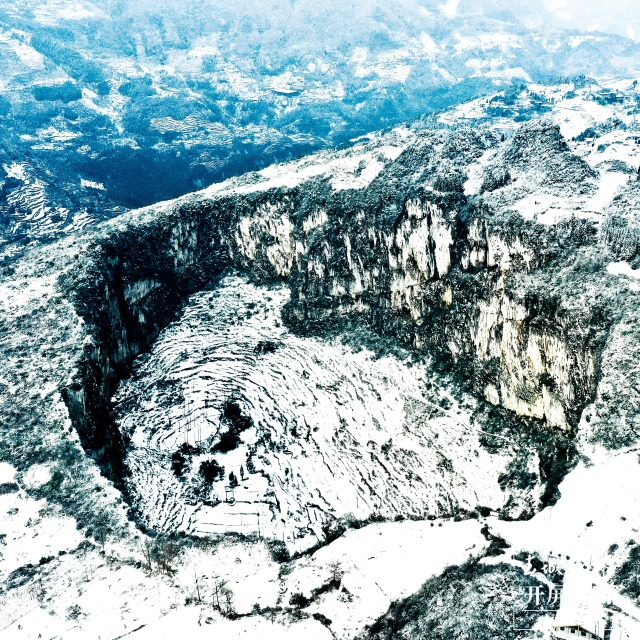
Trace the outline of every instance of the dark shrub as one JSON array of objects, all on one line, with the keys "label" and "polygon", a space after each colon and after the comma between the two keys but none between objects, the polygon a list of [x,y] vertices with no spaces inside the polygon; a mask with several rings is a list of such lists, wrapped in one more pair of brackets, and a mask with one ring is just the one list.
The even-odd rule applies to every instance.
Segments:
[{"label": "dark shrub", "polygon": [[35,86],[32,90],[34,97],[37,101],[60,101],[67,103],[78,100],[82,97],[82,93],[79,87],[75,84],[71,82],[67,82],[63,84],[48,86]]},{"label": "dark shrub", "polygon": [[207,484],[210,484],[217,480],[223,479],[225,471],[224,467],[218,464],[216,460],[212,459],[213,460],[206,460],[201,463],[199,470],[200,475],[202,476]]},{"label": "dark shrub", "polygon": [[272,341],[260,341],[255,348],[255,352],[259,354],[272,353],[276,351],[277,345]]},{"label": "dark shrub", "polygon": [[152,85],[151,77],[145,76],[143,77],[134,79],[121,85],[118,90],[120,94],[132,98],[139,98],[154,95],[156,92]]},{"label": "dark shrub", "polygon": [[5,495],[5,494],[17,492],[19,490],[19,486],[14,482],[9,482],[0,484],[0,495]]},{"label": "dark shrub", "polygon": [[242,441],[238,434],[253,426],[253,421],[251,417],[244,415],[241,408],[235,400],[227,400],[223,406],[223,419],[229,426],[227,431],[221,434],[219,443],[212,448],[212,452],[218,452],[225,453],[237,448]]},{"label": "dark shrub", "polygon": [[510,172],[506,169],[496,169],[485,174],[481,187],[481,193],[490,192],[507,185],[511,180]]},{"label": "dark shrub", "polygon": [[303,608],[310,604],[310,600],[301,593],[294,593],[291,597],[289,603],[292,607]]},{"label": "dark shrub", "polygon": [[184,471],[189,467],[191,462],[190,459],[193,455],[196,455],[200,452],[199,448],[193,446],[187,443],[183,443],[176,452],[173,453],[171,457],[172,469],[175,475],[179,477],[183,475]]}]

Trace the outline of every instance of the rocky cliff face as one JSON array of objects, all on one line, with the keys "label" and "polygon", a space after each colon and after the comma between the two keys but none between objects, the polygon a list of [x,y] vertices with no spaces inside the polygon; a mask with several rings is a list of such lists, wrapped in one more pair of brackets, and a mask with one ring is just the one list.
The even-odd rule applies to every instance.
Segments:
[{"label": "rocky cliff face", "polygon": [[[318,178],[292,188],[192,197],[109,224],[90,242],[91,269],[67,278],[66,285],[87,325],[94,327],[93,342],[85,348],[85,362],[78,382],[66,390],[67,401],[88,449],[120,448],[119,435],[109,428],[108,403],[118,380],[127,374],[131,361],[151,343],[191,292],[198,290],[229,265],[246,272],[257,282],[283,281],[293,290],[285,315],[291,325],[302,331],[323,331],[347,319],[360,318],[378,331],[418,350],[434,353],[469,379],[480,396],[515,413],[544,421],[551,428],[571,429],[576,426],[582,409],[595,392],[600,344],[607,322],[591,327],[585,314],[569,315],[570,298],[546,293],[537,274],[558,271],[558,261],[595,233],[587,221],[579,223],[581,233],[544,228],[534,222],[500,215],[479,196],[470,198],[458,191],[438,191],[424,182],[429,176],[409,174],[406,166],[418,156],[428,159],[427,165],[436,168],[462,135],[458,132],[421,138],[383,169],[367,188],[354,191],[332,191]],[[530,146],[543,148],[543,167],[567,160],[571,180],[576,179],[575,163],[553,124],[535,124],[519,134]],[[481,141],[455,156],[459,166],[477,159],[488,143]],[[591,170],[581,173],[584,182],[593,179]],[[502,155],[514,155],[515,140]]]},{"label": "rocky cliff face", "polygon": [[188,207],[178,205],[167,212],[149,211],[129,224],[116,223],[107,226],[99,236],[89,238],[85,249],[89,259],[62,277],[61,286],[72,298],[78,313],[89,328],[91,339],[85,344],[76,379],[62,391],[84,446],[118,477],[122,473],[121,462],[124,445],[120,434],[112,425],[109,412],[109,403],[119,380],[127,376],[132,360],[149,346],[161,330],[174,316],[186,296],[204,286],[228,264],[228,256],[221,248],[207,208],[194,203]]},{"label": "rocky cliff face", "polygon": [[[599,557],[593,571],[604,578],[621,562],[635,525],[623,500],[593,512],[583,508],[574,486],[587,477],[607,495],[624,495],[633,476],[640,421],[637,384],[640,337],[637,325],[640,285],[636,169],[640,158],[628,119],[629,132],[616,121],[565,140],[551,122],[535,122],[503,137],[487,127],[391,131],[338,151],[324,152],[211,187],[206,191],[129,214],[49,246],[29,249],[21,258],[0,263],[0,472],[13,465],[3,498],[18,505],[24,524],[5,537],[3,572],[12,586],[31,576],[32,585],[55,565],[67,586],[72,553],[51,560],[49,555],[77,544],[77,534],[54,549],[40,532],[52,531],[49,512],[71,516],[67,523],[101,546],[125,539],[139,554],[141,530],[211,536],[232,531],[284,542],[290,551],[310,551],[352,526],[382,520],[492,517],[525,520],[553,502],[558,529],[548,528],[543,514],[521,528],[549,540],[546,548],[586,563]],[[603,469],[588,442],[629,451],[611,458]],[[28,557],[15,550],[27,538],[36,546]],[[584,462],[560,489],[558,484],[577,463],[578,452]],[[573,523],[560,548],[554,534]],[[531,548],[508,537],[514,552]],[[460,548],[464,559],[472,548],[466,541]],[[474,523],[451,522],[452,531]],[[614,515],[601,528],[602,513]]]},{"label": "rocky cliff face", "polygon": [[[332,155],[325,153],[277,168],[263,178],[255,175],[168,203],[129,213],[73,240],[75,259],[61,242],[59,265],[55,258],[42,267],[58,284],[59,295],[71,302],[78,331],[72,363],[66,368],[60,388],[83,446],[122,487],[126,484],[131,432],[113,422],[113,397],[120,381],[130,376],[135,359],[149,349],[166,326],[178,317],[192,294],[213,286],[220,275],[234,268],[258,286],[278,284],[290,289],[281,315],[292,335],[335,336],[361,325],[384,339],[385,349],[401,348],[431,362],[429,371],[448,371],[481,401],[473,415],[454,420],[484,437],[489,451],[510,440],[521,423],[528,445],[511,444],[498,481],[505,498],[486,497],[509,518],[531,513],[553,498],[555,487],[571,461],[569,440],[555,432],[574,434],[583,409],[597,393],[602,345],[614,317],[610,311],[617,286],[602,266],[611,258],[607,240],[592,219],[578,214],[548,225],[513,211],[520,205],[508,183],[483,193],[465,193],[464,176],[486,173],[514,142],[501,143],[488,129],[416,132],[396,131]],[[432,474],[450,479],[438,485],[444,496],[417,508],[417,502],[398,515],[471,511],[481,495],[472,485],[457,495],[457,508],[447,501],[457,470],[417,456],[413,472],[433,483]],[[581,175],[585,186],[576,197],[584,199],[593,178],[560,142],[554,124],[524,126],[519,135],[533,149],[544,148],[542,167],[569,165],[569,180]],[[392,518],[397,505],[381,497],[355,503],[365,519],[380,511]],[[517,177],[542,172],[533,155],[528,168],[520,162]],[[361,456],[362,437],[353,432],[348,455]],[[297,440],[269,429],[284,452]],[[305,490],[301,487],[290,508],[305,510]],[[376,443],[395,460],[405,459],[387,442]],[[260,353],[276,347],[266,338],[254,346]],[[336,443],[345,442],[343,434],[332,439],[339,460],[344,454]],[[491,418],[482,401],[504,412]],[[380,497],[388,494],[387,480],[378,479]],[[286,468],[286,456],[271,463]],[[350,332],[352,343],[366,335]],[[409,397],[398,406],[415,406]],[[337,417],[336,435],[345,426]]]},{"label": "rocky cliff face", "polygon": [[485,218],[475,216],[469,224],[460,219],[464,202],[448,208],[441,196],[424,191],[406,199],[396,220],[385,228],[363,209],[329,219],[325,210],[311,213],[298,228],[275,206],[267,217],[240,218],[235,249],[242,257],[241,265],[250,265],[257,255],[257,242],[267,228],[272,229],[259,258],[263,269],[292,282],[293,296],[287,312],[290,320],[301,327],[336,321],[347,316],[360,315],[382,331],[394,332],[419,350],[435,349],[470,373],[480,394],[487,400],[522,415],[544,420],[550,427],[574,428],[581,410],[595,390],[599,342],[586,335],[580,319],[561,318],[561,313],[542,317],[541,305],[531,299],[539,294],[535,285],[528,292],[517,277],[542,267],[534,229],[509,237],[495,223],[490,231]]}]

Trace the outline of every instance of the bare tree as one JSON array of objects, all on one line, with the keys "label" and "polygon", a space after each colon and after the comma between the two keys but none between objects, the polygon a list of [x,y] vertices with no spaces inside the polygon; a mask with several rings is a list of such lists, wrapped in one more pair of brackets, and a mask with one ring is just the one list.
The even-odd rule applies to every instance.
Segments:
[{"label": "bare tree", "polygon": [[330,562],[327,566],[330,572],[331,578],[331,584],[337,588],[341,583],[342,578],[344,575],[344,571],[342,568],[342,563],[338,560]]},{"label": "bare tree", "polygon": [[232,616],[235,612],[233,604],[234,593],[227,585],[227,581],[222,579],[218,576],[213,576],[212,597],[212,607],[221,613],[226,616]]},{"label": "bare tree", "polygon": [[218,575],[213,577],[212,598],[212,607],[217,610],[221,612],[221,605],[222,589],[226,586],[226,581],[221,579]]},{"label": "bare tree", "polygon": [[142,553],[146,563],[148,567],[149,572],[153,572],[153,542],[148,538],[146,538],[143,543],[142,548]]},{"label": "bare tree", "polygon": [[223,613],[227,616],[232,616],[235,612],[233,605],[233,599],[234,595],[232,590],[226,586],[223,586],[221,590],[222,603],[223,609]]},{"label": "bare tree", "polygon": [[202,601],[200,591],[199,580],[197,574],[194,569],[195,586],[196,584],[197,601],[199,605]]},{"label": "bare tree", "polygon": [[159,569],[163,572],[167,574],[171,573],[172,569],[172,563],[179,553],[179,548],[173,541],[157,540],[153,546],[153,556]]},{"label": "bare tree", "polygon": [[106,526],[99,525],[94,532],[94,538],[96,542],[100,545],[102,553],[103,555],[105,552],[105,548],[108,535],[108,531]]}]

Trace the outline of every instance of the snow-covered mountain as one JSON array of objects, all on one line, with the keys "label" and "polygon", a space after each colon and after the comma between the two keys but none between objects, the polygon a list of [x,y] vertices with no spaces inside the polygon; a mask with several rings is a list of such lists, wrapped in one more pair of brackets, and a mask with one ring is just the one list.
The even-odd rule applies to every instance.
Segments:
[{"label": "snow-covered mountain", "polygon": [[406,121],[506,87],[580,75],[603,78],[640,76],[640,49],[632,39],[590,31],[562,31],[555,5],[549,12],[541,2],[452,1],[338,2],[284,1],[223,3],[215,0],[194,3],[103,0],[95,2],[22,0],[0,4],[0,55],[3,71],[0,87],[0,163],[3,167],[0,224],[4,249],[14,254],[27,244],[56,237],[126,210],[184,194],[220,180],[319,149],[345,143],[360,135]]},{"label": "snow-covered mountain", "polygon": [[[553,617],[623,637],[638,638],[637,536],[640,520],[637,476],[640,230],[637,82],[596,83],[583,78],[568,83],[523,84],[452,107],[423,120],[364,136],[350,145],[317,153],[222,181],[193,194],[123,214],[3,261],[0,285],[0,509],[5,513],[0,530],[0,628],[17,637],[201,637],[348,638],[517,638],[514,619],[550,639]],[[528,588],[550,596],[526,608]],[[17,162],[8,169],[22,183],[29,168]],[[550,586],[565,588],[562,598],[551,601]]]}]

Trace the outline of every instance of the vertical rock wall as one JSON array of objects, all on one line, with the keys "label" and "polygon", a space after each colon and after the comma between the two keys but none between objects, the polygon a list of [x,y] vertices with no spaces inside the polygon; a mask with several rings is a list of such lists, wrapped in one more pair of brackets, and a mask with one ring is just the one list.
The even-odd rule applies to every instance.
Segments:
[{"label": "vertical rock wall", "polygon": [[238,218],[234,251],[247,270],[259,261],[261,269],[288,280],[294,290],[288,316],[299,325],[333,322],[348,316],[363,315],[382,331],[389,330],[408,338],[416,348],[437,347],[463,366],[484,399],[522,415],[543,420],[550,426],[569,429],[576,425],[581,409],[595,391],[597,372],[597,352],[583,328],[562,317],[542,318],[536,306],[527,303],[527,291],[508,283],[510,273],[529,273],[544,266],[529,238],[502,232],[480,215],[463,224],[458,211],[435,204],[427,192],[407,197],[401,213],[392,225],[381,226],[369,210],[358,210],[341,219],[330,219],[324,209],[310,212],[297,227],[285,217],[287,209],[293,214],[291,202],[259,208],[254,216]]},{"label": "vertical rock wall", "polygon": [[543,266],[529,238],[502,232],[481,215],[463,221],[461,200],[446,201],[425,190],[408,194],[394,219],[381,220],[377,209],[357,201],[348,207],[301,204],[303,197],[295,190],[212,199],[190,197],[155,212],[139,213],[106,226],[91,244],[89,269],[85,264],[66,283],[84,320],[93,329],[77,381],[66,390],[67,403],[86,447],[108,466],[116,465],[123,444],[109,421],[109,400],[119,379],[128,375],[130,364],[173,318],[189,293],[200,290],[228,266],[248,272],[257,281],[286,281],[293,291],[286,317],[301,329],[339,321],[359,315],[377,329],[419,349],[436,350],[473,381],[479,395],[516,413],[544,420],[550,426],[566,429],[575,426],[581,409],[596,390],[597,354],[583,330],[569,321],[542,317],[535,305],[527,304],[527,292],[509,281],[512,273],[527,273]]},{"label": "vertical rock wall", "polygon": [[123,443],[120,433],[112,426],[109,408],[110,399],[120,379],[128,375],[132,361],[152,343],[159,333],[175,316],[186,296],[204,287],[229,264],[228,253],[222,247],[213,207],[192,201],[187,205],[178,204],[167,212],[161,211],[129,223],[115,222],[104,227],[101,234],[89,245],[89,259],[62,281],[89,329],[92,339],[85,345],[84,356],[74,383],[64,390],[65,399],[83,444],[114,478],[119,477]]}]

